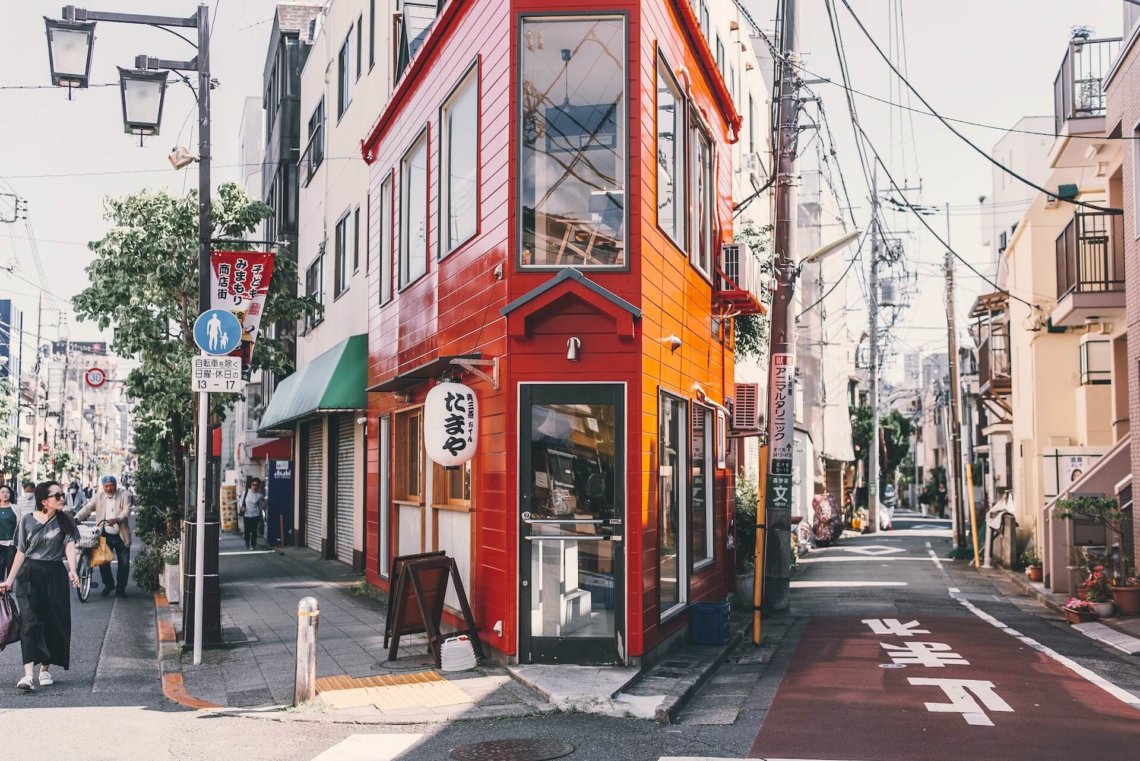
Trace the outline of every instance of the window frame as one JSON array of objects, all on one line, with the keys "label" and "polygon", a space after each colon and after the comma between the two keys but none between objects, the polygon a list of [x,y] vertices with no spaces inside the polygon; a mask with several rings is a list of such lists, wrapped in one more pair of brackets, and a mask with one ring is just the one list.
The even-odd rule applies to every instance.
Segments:
[{"label": "window frame", "polygon": [[[712,283],[712,273],[716,263],[715,241],[717,236],[715,225],[716,202],[715,183],[715,145],[708,130],[696,112],[694,107],[690,107],[690,125],[688,136],[690,147],[688,151],[690,184],[688,196],[687,216],[690,221],[687,252],[690,264],[708,281]],[[699,264],[701,254],[700,245],[701,230],[696,213],[698,204],[707,204],[704,213],[708,220],[707,244],[708,248],[708,265],[707,269]],[[702,194],[697,192],[697,184],[701,168],[697,163],[699,159],[699,152],[694,148],[699,139],[704,140],[708,148],[708,182]]]},{"label": "window frame", "polygon": [[360,228],[361,210],[359,206],[356,206],[353,211],[352,250],[352,274],[358,273],[360,269]]},{"label": "window frame", "polygon": [[369,73],[374,68],[376,61],[376,0],[369,0]]},{"label": "window frame", "polygon": [[[663,72],[676,98],[681,131],[679,140],[681,160],[680,165],[675,168],[675,173],[680,173],[681,183],[677,182],[677,177],[673,177],[674,189],[681,187],[681,198],[677,210],[679,218],[674,223],[679,229],[676,237],[661,225],[661,209],[659,201],[655,199],[656,224],[659,230],[683,253],[687,251],[688,223],[688,131],[688,113],[690,105],[665,56],[659,52],[656,58],[657,68],[656,78],[658,86],[654,96],[654,111],[655,115],[654,134],[654,152],[659,155],[660,128],[657,122],[659,118],[658,100]],[[656,193],[660,195],[660,166],[658,165]],[[675,134],[675,143],[679,139]]]},{"label": "window frame", "polygon": [[363,73],[363,12],[358,17],[355,26],[356,45],[355,52],[355,80],[358,81],[361,77]]},{"label": "window frame", "polygon": [[[397,291],[401,292],[427,275],[429,270],[431,244],[430,235],[430,190],[431,165],[430,158],[430,128],[426,125],[413,139],[401,157],[400,164],[400,215],[397,278]],[[418,273],[413,277],[408,277],[411,267],[409,239],[410,226],[408,222],[409,206],[408,201],[410,194],[408,190],[410,158],[423,141],[424,159],[424,252],[423,271]]]},{"label": "window frame", "polygon": [[[437,162],[438,170],[437,218],[439,225],[439,244],[437,248],[437,259],[441,260],[479,236],[481,232],[482,168],[482,147],[481,143],[482,107],[481,56],[477,56],[459,77],[439,107],[439,157]],[[450,171],[449,149],[450,143],[446,120],[448,109],[473,82],[475,90],[475,114],[476,120],[474,132],[476,153],[475,164],[475,225],[471,234],[453,243],[450,238],[450,183],[448,175]]]},{"label": "window frame", "polygon": [[[426,503],[426,485],[425,474],[427,461],[423,444],[423,427],[424,409],[422,404],[394,411],[393,416],[393,433],[392,448],[393,454],[392,503],[397,504],[424,507]],[[410,490],[408,482],[410,474],[403,467],[408,464],[400,461],[401,456],[410,452],[404,452],[401,448],[407,445],[409,422],[413,418],[419,419],[418,451],[418,491]]]},{"label": "window frame", "polygon": [[[657,548],[657,581],[659,621],[663,622],[681,613],[689,604],[689,588],[691,580],[688,570],[690,545],[688,510],[688,447],[690,439],[690,424],[689,399],[659,388],[658,397],[657,444],[658,459],[657,464],[658,494],[657,507],[658,513],[656,525],[658,535]],[[676,570],[677,601],[666,609],[661,598],[661,567],[663,554],[661,541],[663,536],[664,491],[661,487],[661,454],[664,450],[663,441],[664,428],[662,412],[667,401],[671,403],[677,403],[680,411],[676,419],[677,424],[683,426],[679,433],[678,472],[674,477],[674,486],[679,498],[678,510]]]},{"label": "window frame", "polygon": [[[324,246],[322,242],[320,253],[305,267],[305,297],[316,296],[315,302],[324,307],[323,261],[325,254]],[[306,316],[303,333],[306,333],[324,321],[324,309],[311,316]],[[311,287],[314,280],[315,273],[315,289]]]},{"label": "window frame", "polygon": [[353,212],[349,208],[338,219],[334,228],[334,271],[333,298],[334,302],[349,290],[350,280],[348,270],[348,248],[350,244],[349,233],[350,235],[349,224]]},{"label": "window frame", "polygon": [[352,30],[350,29],[338,51],[337,58],[337,94],[338,98],[337,111],[337,117],[338,123],[348,109],[352,102],[352,84],[354,80],[352,76]]},{"label": "window frame", "polygon": [[377,528],[378,544],[377,553],[378,575],[386,580],[390,577],[392,492],[391,488],[392,458],[392,416],[388,412],[377,417],[377,434],[378,449]]},{"label": "window frame", "polygon": [[380,184],[378,239],[379,296],[378,301],[380,306],[387,304],[393,297],[394,269],[395,265],[394,224],[395,181],[393,171],[389,168]]},{"label": "window frame", "polygon": [[[631,272],[631,214],[630,210],[633,132],[631,128],[631,95],[629,83],[630,73],[630,22],[628,10],[606,10],[531,12],[520,13],[515,20],[515,30],[518,52],[513,62],[518,71],[516,90],[518,106],[511,116],[515,123],[517,148],[515,158],[520,169],[517,173],[514,206],[516,220],[515,266],[521,272],[559,272],[570,267],[586,271]],[[522,263],[524,231],[522,207],[522,190],[524,179],[522,170],[524,145],[522,112],[524,83],[523,68],[523,56],[526,46],[524,27],[527,21],[591,20],[620,19],[623,26],[622,73],[624,120],[623,160],[624,168],[624,209],[623,232],[624,236],[623,263],[619,265],[526,265]]]},{"label": "window frame", "polygon": [[[1134,238],[1140,241],[1140,121],[1133,127],[1132,134],[1134,139],[1130,143],[1132,154],[1133,213],[1134,227]],[[1126,8],[1132,7],[1126,4]]]},{"label": "window frame", "polygon": [[[717,410],[713,407],[695,400],[689,400],[689,447],[688,472],[690,476],[688,484],[690,501],[688,506],[690,521],[689,531],[690,551],[693,571],[701,570],[715,562],[716,554],[714,527],[717,450],[719,442],[717,435]],[[701,558],[696,558],[695,526],[692,500],[694,485],[692,474],[698,465],[705,468],[704,540],[706,555]],[[700,414],[702,418],[704,445],[703,462],[697,464],[694,449],[697,428],[693,425],[695,414]]]}]

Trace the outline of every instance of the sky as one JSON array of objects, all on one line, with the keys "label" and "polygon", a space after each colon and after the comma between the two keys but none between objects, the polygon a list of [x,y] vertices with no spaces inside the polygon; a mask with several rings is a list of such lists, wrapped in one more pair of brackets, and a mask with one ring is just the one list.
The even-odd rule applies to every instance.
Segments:
[{"label": "sky", "polygon": [[[40,282],[29,238],[34,235],[46,280],[44,338],[102,338],[96,328],[67,316],[67,300],[86,285],[83,269],[91,258],[85,243],[104,235],[103,198],[153,187],[180,193],[197,186],[196,165],[180,172],[171,169],[165,157],[175,144],[196,148],[192,96],[186,87],[172,82],[168,90],[161,135],[139,147],[137,139],[122,132],[118,86],[80,90],[70,103],[62,89],[11,89],[49,84],[49,70],[42,15],[58,17],[61,1],[25,0],[5,3],[0,32],[0,194],[11,188],[28,202],[28,224],[0,225],[0,266],[16,265],[16,277],[0,270],[0,296],[14,296],[33,325]],[[928,0],[851,0],[853,8],[886,50],[890,16],[903,21],[908,78],[942,114],[1004,127],[1012,126],[1022,115],[1052,114],[1052,85],[1073,25],[1093,26],[1098,37],[1120,34],[1122,0],[958,0],[935,3]],[[951,243],[960,254],[989,271],[991,255],[982,248],[978,196],[990,194],[991,167],[930,116],[915,114],[900,121],[899,111],[856,95],[861,121],[885,159],[908,185],[923,184],[911,202],[951,207]],[[269,0],[210,0],[214,32],[211,48],[213,71],[221,86],[213,92],[214,181],[238,180],[238,130],[243,99],[259,94],[274,4]],[[914,304],[891,337],[894,352],[941,350],[945,345],[940,246],[925,234],[907,239],[908,269],[919,274]],[[189,59],[194,51],[170,34],[140,26],[99,23],[91,79],[96,83],[117,83],[116,65],[130,66],[136,54]],[[859,168],[843,91],[831,84],[812,86],[823,99],[835,133],[837,154],[852,195],[857,218],[866,220],[868,193]],[[898,84],[837,1],[854,87],[899,102]],[[826,78],[840,78],[822,0],[800,0],[800,44],[805,67]],[[104,0],[91,9],[191,15],[195,3],[181,0]],[[975,296],[990,287],[958,267],[960,326]],[[776,0],[744,0],[759,25],[771,28]],[[962,126],[963,132],[987,150],[1000,138],[1001,131]],[[858,282],[849,289],[854,327],[865,321]],[[900,214],[895,218],[900,234],[918,227]],[[946,220],[931,217],[931,223],[942,232]]]}]

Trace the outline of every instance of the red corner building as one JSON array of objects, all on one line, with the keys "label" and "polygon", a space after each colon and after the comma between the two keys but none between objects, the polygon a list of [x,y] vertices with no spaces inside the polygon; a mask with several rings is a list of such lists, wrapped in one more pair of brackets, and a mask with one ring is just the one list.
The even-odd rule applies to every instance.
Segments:
[{"label": "red corner building", "polygon": [[[647,663],[687,633],[695,602],[725,600],[734,579],[728,415],[733,393],[732,316],[762,311],[748,286],[753,258],[732,243],[731,156],[741,122],[691,5],[685,0],[559,3],[548,0],[452,0],[403,4],[394,95],[361,144],[371,172],[369,223],[373,268],[369,312],[367,578],[386,589],[392,557],[443,549],[458,562],[480,636],[499,659],[527,663]],[[479,408],[474,457],[460,468],[444,469],[426,456],[424,397],[440,380],[456,380],[473,389]]]}]

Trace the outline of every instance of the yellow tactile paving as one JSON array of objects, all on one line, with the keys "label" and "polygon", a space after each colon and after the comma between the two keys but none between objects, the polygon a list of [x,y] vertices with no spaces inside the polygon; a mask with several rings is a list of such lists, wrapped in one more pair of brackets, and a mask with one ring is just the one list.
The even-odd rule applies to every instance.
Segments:
[{"label": "yellow tactile paving", "polygon": [[381,710],[392,710],[406,708],[448,706],[474,702],[471,697],[435,672],[422,672],[415,674],[397,675],[361,678],[341,677],[331,677],[318,680],[318,687],[321,701],[333,709],[354,708],[371,705]]}]

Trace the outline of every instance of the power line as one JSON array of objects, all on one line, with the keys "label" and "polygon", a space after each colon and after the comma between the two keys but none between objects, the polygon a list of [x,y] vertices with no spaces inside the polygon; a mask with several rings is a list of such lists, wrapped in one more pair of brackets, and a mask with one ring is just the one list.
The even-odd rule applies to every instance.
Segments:
[{"label": "power line", "polygon": [[[854,11],[847,0],[840,0],[848,11],[861,31],[888,66],[929,111],[942,122],[944,126],[992,164],[1024,184],[1048,195],[1055,195],[1051,192],[998,161],[959,131],[936,111],[933,107],[899,71],[885,54]],[[1113,215],[1124,214],[1122,209],[1101,206],[1081,201],[1074,198],[1065,198],[1057,196],[1059,200],[1078,206]]]}]

